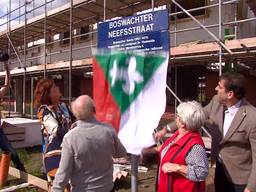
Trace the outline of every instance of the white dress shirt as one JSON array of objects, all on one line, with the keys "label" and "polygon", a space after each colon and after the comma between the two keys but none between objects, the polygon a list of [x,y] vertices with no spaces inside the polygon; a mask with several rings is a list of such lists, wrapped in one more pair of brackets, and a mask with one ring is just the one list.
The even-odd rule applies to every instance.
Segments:
[{"label": "white dress shirt", "polygon": [[239,101],[234,105],[230,107],[228,107],[224,114],[225,115],[224,117],[223,132],[223,136],[224,138],[226,134],[236,114],[239,109],[239,108],[241,104],[241,100]]}]

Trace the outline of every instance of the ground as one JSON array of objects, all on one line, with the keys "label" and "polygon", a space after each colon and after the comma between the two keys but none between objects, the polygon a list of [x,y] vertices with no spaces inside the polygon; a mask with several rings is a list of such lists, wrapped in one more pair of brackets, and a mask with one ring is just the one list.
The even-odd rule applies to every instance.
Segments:
[{"label": "ground", "polygon": [[[28,173],[40,177],[42,177],[41,166],[42,168],[42,160],[41,149],[40,147],[36,147],[34,148],[30,148],[19,150],[18,151],[19,155],[21,158],[24,163],[25,161],[25,167]],[[157,169],[157,165],[154,163],[154,159],[151,158],[145,165],[148,169],[148,172],[144,173],[139,173],[138,184],[138,191],[141,192],[153,192],[155,188],[155,181]],[[115,187],[117,192],[130,192],[131,190],[130,179],[131,181],[130,175],[127,177],[122,179],[115,182]],[[209,174],[206,181],[207,185],[206,188],[206,192],[214,192],[213,186],[213,182],[214,168],[210,168]],[[8,187],[22,183],[24,183],[23,181],[15,179],[15,178],[9,176],[7,184],[4,188]],[[35,187],[24,188],[26,189],[15,190],[18,192],[34,192],[38,191],[43,192],[43,191]]]}]

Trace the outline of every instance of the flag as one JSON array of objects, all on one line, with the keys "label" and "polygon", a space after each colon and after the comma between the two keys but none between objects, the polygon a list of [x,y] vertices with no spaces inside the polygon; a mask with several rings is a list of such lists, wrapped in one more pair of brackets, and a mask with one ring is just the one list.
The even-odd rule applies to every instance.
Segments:
[{"label": "flag", "polygon": [[96,106],[96,118],[100,121],[108,123],[111,123],[118,133],[119,138],[126,148],[127,152],[133,154],[140,154],[142,149],[150,146],[155,143],[152,134],[165,110],[166,100],[166,96],[165,92],[166,88],[166,78],[169,53],[147,54],[132,52],[106,52],[97,50],[94,55],[93,68],[93,93]]}]

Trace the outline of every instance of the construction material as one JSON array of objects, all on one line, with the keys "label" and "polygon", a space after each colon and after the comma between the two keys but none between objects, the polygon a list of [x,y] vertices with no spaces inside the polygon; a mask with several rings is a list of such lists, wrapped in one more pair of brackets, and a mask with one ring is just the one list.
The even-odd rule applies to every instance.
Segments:
[{"label": "construction material", "polygon": [[[2,119],[3,125],[2,123],[3,130],[6,135],[8,139],[11,143],[13,147],[17,149],[18,148],[30,147],[34,146],[41,145],[41,137],[40,124],[38,120],[34,120],[22,118],[4,118],[6,119]],[[33,137],[30,136],[33,135]]]},{"label": "construction material", "polygon": [[0,190],[0,192],[9,192],[16,191],[18,189],[25,188],[31,185],[30,183],[24,183],[22,184],[21,184],[7,188]]},{"label": "construction material", "polygon": [[125,177],[129,174],[128,173],[125,169],[120,166],[114,166],[113,175],[113,181],[114,183],[117,178],[120,179],[122,178],[120,177]]},{"label": "construction material", "polygon": [[[114,169],[119,168],[123,170],[131,170],[131,165],[126,165],[118,164],[114,164]],[[144,173],[148,171],[148,168],[144,166],[138,166],[138,172],[143,172]]]},{"label": "construction material", "polygon": [[32,175],[24,172],[12,167],[9,167],[9,175],[13,176],[24,181],[29,183],[41,189],[48,191],[48,186],[47,181]]},{"label": "construction material", "polygon": [[7,121],[3,121],[2,125],[3,131],[5,134],[8,140],[12,145],[14,148],[18,148],[20,146],[24,146],[25,134],[25,128],[23,127],[19,127],[6,122]]}]

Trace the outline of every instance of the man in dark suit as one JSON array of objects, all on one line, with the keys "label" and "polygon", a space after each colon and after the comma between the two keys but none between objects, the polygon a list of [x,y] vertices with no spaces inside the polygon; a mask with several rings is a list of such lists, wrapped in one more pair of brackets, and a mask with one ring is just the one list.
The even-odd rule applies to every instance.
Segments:
[{"label": "man in dark suit", "polygon": [[[220,78],[218,84],[215,89],[217,93],[210,102],[204,109],[209,118],[206,125],[212,137],[211,158],[216,161],[215,182],[215,192],[256,192],[256,108],[246,101],[245,97],[245,78],[241,74],[233,73],[224,73]],[[157,141],[168,131],[172,132],[175,129],[172,123],[169,126],[154,134]]]},{"label": "man in dark suit", "polygon": [[256,114],[256,108],[254,107],[245,100],[245,80],[242,75],[235,73],[225,73],[221,76],[216,88],[217,94],[205,108],[204,108],[209,118],[207,125],[212,136],[212,149],[211,153],[212,159],[216,160],[215,185],[215,192],[249,192],[256,191],[256,120],[255,122]]}]

